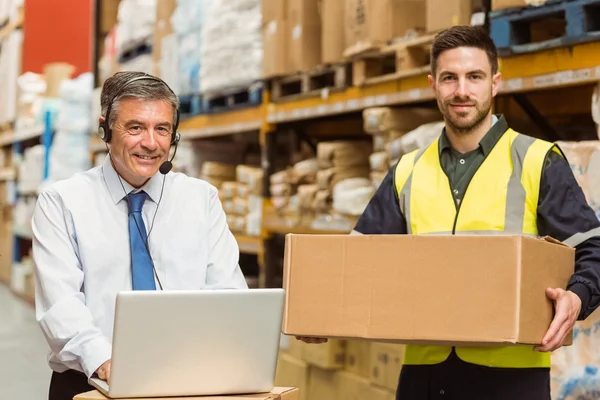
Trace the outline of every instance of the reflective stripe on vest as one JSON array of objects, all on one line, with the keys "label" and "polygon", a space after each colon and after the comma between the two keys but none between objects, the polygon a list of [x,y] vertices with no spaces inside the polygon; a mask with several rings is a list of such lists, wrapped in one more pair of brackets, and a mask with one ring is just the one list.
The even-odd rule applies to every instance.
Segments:
[{"label": "reflective stripe on vest", "polygon": [[[452,234],[496,234],[503,235],[518,234],[537,236],[537,208],[542,170],[547,153],[553,148],[554,144],[522,135],[510,129],[501,137],[472,178],[457,207],[449,181],[440,164],[439,149],[439,138],[426,148],[403,156],[396,169],[395,182],[401,209],[406,219],[409,234],[429,235]],[[533,351],[533,346],[499,346],[495,347],[456,347],[456,353],[464,361],[485,366],[515,368],[538,367],[550,367],[550,354]],[[435,364],[444,362],[452,351],[452,347],[407,345],[404,363],[409,364]]]}]

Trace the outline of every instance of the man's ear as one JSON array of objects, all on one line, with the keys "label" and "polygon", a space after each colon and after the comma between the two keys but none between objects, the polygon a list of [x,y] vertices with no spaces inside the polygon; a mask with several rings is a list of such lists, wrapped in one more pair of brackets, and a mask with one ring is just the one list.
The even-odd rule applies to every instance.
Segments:
[{"label": "man's ear", "polygon": [[492,77],[492,95],[494,98],[497,94],[502,84],[502,74],[499,72]]},{"label": "man's ear", "polygon": [[431,88],[435,95],[436,85],[435,77],[430,74],[428,76],[428,81]]}]

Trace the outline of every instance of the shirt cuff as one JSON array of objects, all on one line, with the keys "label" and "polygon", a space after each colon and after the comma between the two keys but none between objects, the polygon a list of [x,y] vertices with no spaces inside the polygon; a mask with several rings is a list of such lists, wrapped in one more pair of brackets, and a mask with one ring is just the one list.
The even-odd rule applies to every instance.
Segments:
[{"label": "shirt cuff", "polygon": [[568,287],[568,290],[576,294],[581,300],[581,310],[577,320],[583,320],[587,310],[591,295],[588,287],[584,283],[577,282]]},{"label": "shirt cuff", "polygon": [[88,379],[92,376],[103,363],[111,359],[112,346],[108,340],[103,337],[99,337],[94,339],[83,345],[81,355],[81,365]]}]

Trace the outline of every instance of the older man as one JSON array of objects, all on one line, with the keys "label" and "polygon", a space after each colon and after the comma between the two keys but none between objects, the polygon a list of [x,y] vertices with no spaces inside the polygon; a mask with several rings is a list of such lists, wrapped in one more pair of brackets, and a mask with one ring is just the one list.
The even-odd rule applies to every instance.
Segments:
[{"label": "older man", "polygon": [[170,171],[172,166],[168,158],[172,146],[177,146],[179,137],[176,131],[179,119],[177,97],[162,80],[142,73],[122,71],[105,82],[101,97],[102,114],[99,131],[110,153],[102,165],[55,184],[40,194],[32,221],[33,235],[33,251],[36,267],[36,306],[37,318],[51,349],[49,363],[53,371],[49,394],[50,400],[70,400],[76,394],[90,389],[86,380],[94,374],[107,381],[110,376],[111,343],[116,295],[119,291],[132,290],[227,288],[248,288],[238,264],[240,249],[228,228],[217,190],[206,182]]}]

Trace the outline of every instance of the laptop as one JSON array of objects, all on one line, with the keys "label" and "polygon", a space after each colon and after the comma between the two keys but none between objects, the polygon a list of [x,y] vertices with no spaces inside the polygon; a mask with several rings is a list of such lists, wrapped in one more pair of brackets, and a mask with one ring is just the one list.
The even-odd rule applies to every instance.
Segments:
[{"label": "laptop", "polygon": [[285,293],[283,289],[227,289],[223,290],[181,291],[134,291],[120,292],[117,296],[113,337],[110,385],[94,375],[88,382],[109,398],[227,395],[270,392],[273,388],[280,342],[283,310]]}]

